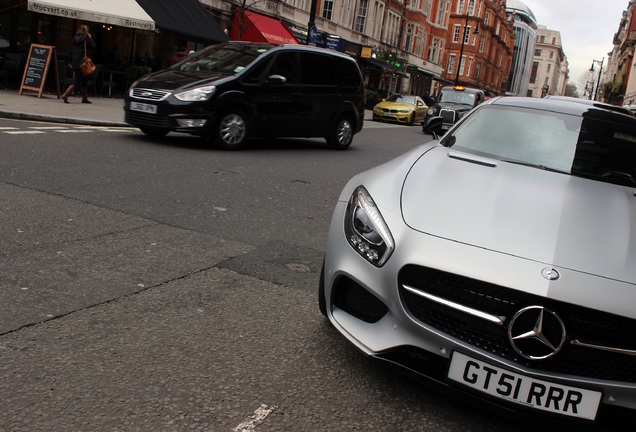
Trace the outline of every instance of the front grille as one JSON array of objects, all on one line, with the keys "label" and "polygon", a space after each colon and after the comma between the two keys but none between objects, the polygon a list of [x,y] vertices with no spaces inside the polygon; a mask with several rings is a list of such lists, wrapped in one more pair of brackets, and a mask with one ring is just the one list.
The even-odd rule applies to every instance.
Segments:
[{"label": "front grille", "polygon": [[151,100],[156,101],[160,101],[168,97],[171,93],[169,92],[158,90],[142,88],[135,88],[131,90],[131,96],[138,99]]},{"label": "front grille", "polygon": [[399,110],[395,109],[382,108],[381,110],[385,113],[398,113],[398,111]]},{"label": "front grille", "polygon": [[127,111],[125,117],[125,122],[134,125],[138,127],[146,127],[164,129],[169,129],[171,126],[170,120],[166,117],[159,116],[151,114],[133,111]]},{"label": "front grille", "polygon": [[455,120],[456,113],[454,110],[442,109],[440,111],[440,115],[442,118],[444,124],[454,124]]},{"label": "front grille", "polygon": [[374,323],[380,320],[388,311],[387,306],[371,293],[354,281],[346,277],[340,277],[334,285],[333,304],[337,307],[363,321],[370,323]]},{"label": "front grille", "polygon": [[[399,278],[401,300],[406,310],[419,321],[467,343],[524,366],[547,372],[633,383],[636,382],[636,357],[572,345],[568,343],[573,339],[608,346],[636,349],[636,343],[631,335],[636,334],[636,320],[557,301],[469,278],[429,268],[412,265],[407,265],[400,271]],[[433,295],[492,315],[510,318],[519,310],[528,306],[541,305],[557,313],[564,322],[568,336],[567,342],[558,354],[546,360],[532,361],[519,356],[509,343],[507,335],[507,323],[501,326],[422,297],[403,289],[404,284]]]}]

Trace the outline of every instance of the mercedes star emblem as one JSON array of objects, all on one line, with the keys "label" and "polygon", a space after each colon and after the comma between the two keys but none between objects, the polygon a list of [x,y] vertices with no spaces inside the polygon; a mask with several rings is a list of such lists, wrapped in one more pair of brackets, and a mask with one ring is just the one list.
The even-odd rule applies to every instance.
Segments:
[{"label": "mercedes star emblem", "polygon": [[564,344],[566,337],[566,330],[563,322],[557,314],[541,306],[529,306],[518,311],[513,317],[508,328],[508,338],[513,348],[518,354],[527,359],[534,360],[541,360],[549,358],[558,353]]},{"label": "mercedes star emblem", "polygon": [[559,279],[560,275],[560,274],[556,269],[552,268],[544,268],[541,273],[544,278],[551,281]]}]

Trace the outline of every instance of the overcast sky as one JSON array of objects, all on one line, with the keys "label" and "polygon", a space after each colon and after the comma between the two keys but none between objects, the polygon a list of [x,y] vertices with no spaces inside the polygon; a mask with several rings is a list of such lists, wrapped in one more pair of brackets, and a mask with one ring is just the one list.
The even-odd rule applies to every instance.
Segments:
[{"label": "overcast sky", "polygon": [[[593,60],[601,61],[605,57],[604,70],[608,59],[607,55],[613,48],[613,37],[618,30],[623,11],[628,8],[629,0],[520,0],[531,9],[540,25],[545,25],[548,29],[560,31],[562,41],[562,46],[569,63],[570,75],[570,81],[578,86],[585,72],[589,70]],[[594,67],[597,75],[599,63]]]}]

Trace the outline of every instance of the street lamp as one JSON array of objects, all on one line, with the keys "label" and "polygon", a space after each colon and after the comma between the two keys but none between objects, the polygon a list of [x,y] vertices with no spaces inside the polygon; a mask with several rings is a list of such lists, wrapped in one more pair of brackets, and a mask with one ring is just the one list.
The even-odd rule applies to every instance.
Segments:
[{"label": "street lamp", "polygon": [[[454,85],[457,86],[459,82],[459,78],[462,61],[462,59],[468,26],[471,15],[468,14],[467,10],[466,19],[462,38],[462,42],[457,66],[457,70]],[[475,35],[479,34],[478,22],[477,22],[474,33]]]},{"label": "street lamp", "polygon": [[[594,100],[597,100],[598,91],[599,89],[602,71],[603,68],[604,56],[601,61],[595,60],[593,60],[593,62],[590,68],[590,72],[594,72],[594,67],[595,63],[600,63],[600,66],[598,78],[595,92],[594,93]],[[590,91],[590,98],[588,99],[592,100],[592,91]]]}]

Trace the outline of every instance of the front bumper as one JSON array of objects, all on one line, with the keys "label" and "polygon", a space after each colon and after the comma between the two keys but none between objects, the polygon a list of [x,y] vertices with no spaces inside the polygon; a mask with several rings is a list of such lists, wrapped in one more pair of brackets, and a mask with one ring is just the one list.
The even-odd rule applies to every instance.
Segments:
[{"label": "front bumper", "polygon": [[[173,97],[169,100],[153,101],[132,98],[128,96],[125,100],[124,106],[125,118],[125,122],[141,129],[149,129],[164,130],[188,133],[196,135],[209,135],[212,131],[216,118],[215,111],[209,109],[208,104],[203,102],[197,103],[178,102]],[[141,111],[131,109],[131,102],[138,102],[156,107],[156,112]],[[202,126],[185,126],[179,123],[179,120],[205,120]],[[174,99],[174,103],[170,101]]]},{"label": "front bumper", "polygon": [[373,110],[373,121],[379,121],[394,122],[408,124],[412,115],[415,113],[395,113],[387,112],[380,110]]},{"label": "front bumper", "polygon": [[[492,325],[417,297],[413,298],[403,289],[406,284],[428,291],[437,284],[443,284],[439,296],[446,290],[457,293],[452,299],[456,302],[467,302],[473,306],[496,298],[509,308],[509,302],[515,302],[513,310],[535,303],[545,304],[569,317],[568,326],[575,320],[601,321],[610,328],[600,329],[601,334],[615,329],[624,334],[633,334],[634,320],[615,316],[615,323],[607,323],[611,314],[595,311],[596,315],[586,316],[585,312],[594,308],[595,304],[574,305],[554,298],[549,285],[521,275],[540,275],[544,264],[496,253],[416,232],[407,228],[399,215],[380,209],[395,239],[396,249],[388,262],[380,269],[370,265],[351,248],[344,237],[343,224],[346,203],[339,202],[333,215],[325,260],[324,286],[328,318],[342,334],[366,354],[395,365],[417,376],[443,384],[457,394],[463,394],[517,412],[550,417],[550,414],[483,394],[447,379],[449,364],[454,353],[461,353],[513,373],[559,385],[590,390],[602,394],[596,422],[611,426],[615,419],[636,419],[636,357],[567,345],[552,362],[537,362],[520,358],[509,345],[505,326]],[[585,285],[584,277],[561,268],[564,279]],[[452,263],[462,263],[461,270],[465,276],[457,276]],[[577,418],[554,415],[558,420],[581,422]],[[433,269],[434,276],[419,274],[422,269]],[[457,283],[452,287],[443,275],[449,275]],[[514,289],[507,288],[511,280],[517,282]],[[617,282],[599,281],[607,286]],[[467,281],[477,281],[473,286]]]}]

